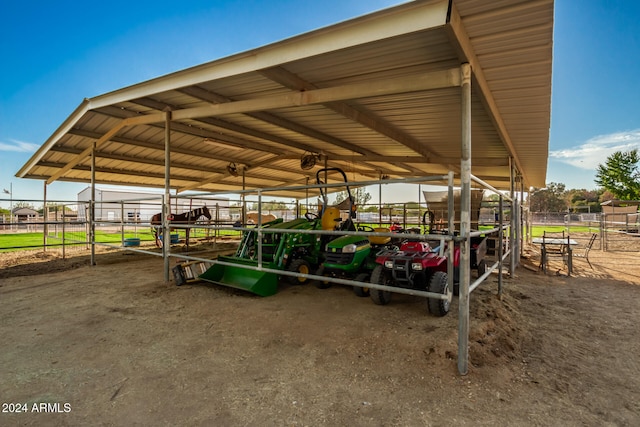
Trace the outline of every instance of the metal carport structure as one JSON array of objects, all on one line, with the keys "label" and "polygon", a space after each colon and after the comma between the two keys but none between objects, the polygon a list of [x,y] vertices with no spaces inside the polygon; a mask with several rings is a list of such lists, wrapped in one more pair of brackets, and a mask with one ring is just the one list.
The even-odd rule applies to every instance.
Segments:
[{"label": "metal carport structure", "polygon": [[[169,191],[219,191],[305,184],[315,171],[301,169],[301,156],[313,155],[329,166],[341,167],[363,180],[433,175],[454,171],[462,191],[460,236],[468,241],[471,174],[499,189],[509,189],[513,195],[516,180],[521,187],[545,186],[550,116],[553,16],[553,0],[420,0],[393,7],[292,38],[84,100],[20,170],[15,176],[43,180],[48,184],[57,180],[165,188],[165,212],[169,212]],[[468,323],[468,298],[469,272],[462,261],[460,321]],[[282,190],[277,196],[303,198],[303,192]],[[459,371],[466,373],[466,355],[459,365]],[[463,336],[459,352],[468,351]],[[230,175],[228,165],[241,172]]]}]

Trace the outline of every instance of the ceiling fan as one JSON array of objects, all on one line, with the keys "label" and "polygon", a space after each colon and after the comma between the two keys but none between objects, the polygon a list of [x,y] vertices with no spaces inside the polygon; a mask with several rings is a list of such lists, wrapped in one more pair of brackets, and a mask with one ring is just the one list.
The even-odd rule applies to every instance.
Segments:
[{"label": "ceiling fan", "polygon": [[313,168],[316,164],[319,159],[320,161],[320,154],[310,153],[306,153],[301,157],[300,166],[302,170],[308,170]]},{"label": "ceiling fan", "polygon": [[236,164],[232,162],[227,165],[227,170],[229,173],[231,175],[235,177],[239,176],[238,175],[238,172]]}]

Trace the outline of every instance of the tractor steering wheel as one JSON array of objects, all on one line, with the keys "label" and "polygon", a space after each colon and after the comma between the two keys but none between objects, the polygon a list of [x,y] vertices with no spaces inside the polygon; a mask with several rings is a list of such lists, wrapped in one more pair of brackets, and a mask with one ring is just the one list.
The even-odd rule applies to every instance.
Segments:
[{"label": "tractor steering wheel", "polygon": [[358,227],[358,231],[367,232],[375,232],[374,228],[370,226],[363,225],[359,225]]},{"label": "tractor steering wheel", "polygon": [[316,213],[310,212],[306,212],[304,215],[306,219],[310,222],[311,222],[318,219],[319,217]]}]

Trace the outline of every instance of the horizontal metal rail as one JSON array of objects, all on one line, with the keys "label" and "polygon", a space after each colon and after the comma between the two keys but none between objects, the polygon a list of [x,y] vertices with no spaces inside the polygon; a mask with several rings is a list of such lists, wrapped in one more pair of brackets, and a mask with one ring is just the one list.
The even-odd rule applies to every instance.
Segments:
[{"label": "horizontal metal rail", "polygon": [[469,294],[471,294],[478,286],[482,284],[487,277],[496,269],[499,268],[502,263],[510,254],[512,250],[508,250],[503,256],[501,261],[497,260],[492,266],[488,268],[486,272],[475,280],[469,287]]}]

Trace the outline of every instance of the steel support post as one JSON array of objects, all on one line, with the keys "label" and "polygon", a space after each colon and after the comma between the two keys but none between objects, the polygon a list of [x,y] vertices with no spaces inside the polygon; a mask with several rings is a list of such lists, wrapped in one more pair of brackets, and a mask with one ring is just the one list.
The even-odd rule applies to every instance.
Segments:
[{"label": "steel support post", "polygon": [[[44,198],[43,201],[43,214],[44,218],[43,227],[43,251],[47,252],[47,245],[48,223],[48,219],[49,213],[47,203],[47,184],[44,180],[43,190],[43,194]],[[64,215],[64,210],[63,213]]]},{"label": "steel support post", "polygon": [[504,209],[504,199],[502,193],[499,196],[499,226],[497,247],[493,250],[497,251],[499,265],[498,268],[499,272],[498,281],[498,295],[501,299],[502,296],[503,284],[503,258],[504,254],[503,252],[504,244],[503,246],[504,236],[504,219],[503,215]]},{"label": "steel support post", "polygon": [[516,244],[517,220],[517,202],[515,199],[515,187],[514,183],[515,179],[515,172],[512,158],[510,158],[510,193],[509,195],[511,200],[510,223],[509,246],[511,251],[510,254],[509,273],[512,278],[515,274],[516,258],[518,251]]},{"label": "steel support post", "polygon": [[[447,177],[448,196],[447,199],[448,203],[447,206],[448,214],[447,225],[450,236],[455,236],[455,204],[453,187],[454,185],[454,173],[449,170]],[[455,275],[454,265],[455,243],[452,239],[448,244],[450,249],[447,255],[447,262],[448,282],[450,290],[453,292]],[[431,229],[428,233],[432,233]]]},{"label": "steel support post", "polygon": [[524,192],[523,175],[519,174],[519,192],[520,216],[519,214],[520,222],[519,257],[518,260],[520,261],[524,255],[524,244],[526,237],[526,220],[525,215],[526,211],[524,207]]},{"label": "steel support post", "polygon": [[461,125],[461,168],[460,175],[461,187],[460,218],[460,235],[459,288],[459,322],[458,345],[458,369],[460,374],[464,375],[468,373],[469,308],[470,260],[470,224],[471,190],[470,186],[471,176],[471,65],[466,63],[461,65],[461,114],[462,118]]},{"label": "steel support post", "polygon": [[95,198],[96,194],[95,183],[96,160],[95,159],[96,148],[97,144],[94,140],[91,155],[91,197],[89,213],[89,235],[91,247],[91,252],[90,261],[91,265],[96,265],[95,258]]},{"label": "steel support post", "polygon": [[259,189],[258,192],[258,220],[256,228],[257,228],[257,245],[258,267],[261,270],[263,266],[262,263],[263,256],[262,237],[262,193]]},{"label": "steel support post", "polygon": [[163,204],[162,208],[163,214],[162,228],[163,232],[162,245],[162,249],[164,264],[164,277],[165,283],[168,283],[170,279],[170,262],[169,258],[170,244],[170,230],[169,226],[170,206],[170,174],[171,170],[170,159],[170,134],[171,130],[170,126],[171,122],[171,112],[166,110],[165,115],[165,160],[165,187]]}]

